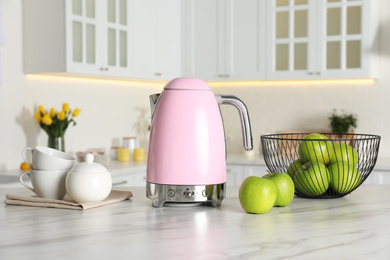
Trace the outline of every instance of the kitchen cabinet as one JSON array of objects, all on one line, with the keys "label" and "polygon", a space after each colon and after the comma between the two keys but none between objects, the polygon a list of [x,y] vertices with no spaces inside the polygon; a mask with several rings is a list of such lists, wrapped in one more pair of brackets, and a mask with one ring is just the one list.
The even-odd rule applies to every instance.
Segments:
[{"label": "kitchen cabinet", "polygon": [[358,0],[354,1],[344,0],[311,1],[305,0],[274,0],[267,2],[267,79],[277,80],[284,79],[322,79],[345,78],[363,78],[375,76],[374,60],[375,52],[378,47],[378,42],[375,38],[378,25],[377,5],[367,0]]},{"label": "kitchen cabinet", "polygon": [[243,165],[227,165],[226,168],[226,179],[227,185],[232,186],[236,186],[238,182],[242,179],[243,169]]},{"label": "kitchen cabinet", "polygon": [[184,2],[184,11],[186,15],[184,21],[186,29],[184,33],[185,44],[184,59],[185,70],[184,72],[185,76],[198,77],[207,81],[236,80],[247,80],[263,78],[265,74],[264,51],[262,32],[265,25],[262,21],[264,16],[265,8],[262,8],[266,1],[252,0],[241,1],[229,0],[192,0]]},{"label": "kitchen cabinet", "polygon": [[326,0],[320,1],[298,0],[272,0],[268,1],[254,0],[190,0],[186,1],[174,0],[108,0],[104,1],[88,0],[23,0],[24,36],[24,73],[72,75],[102,77],[169,80],[181,76],[196,77],[208,81],[273,80],[360,78],[374,78],[379,64],[377,57],[380,41],[376,38],[379,21],[379,4],[368,0]]},{"label": "kitchen cabinet", "polygon": [[137,172],[133,172],[125,174],[117,175],[116,175],[112,177],[113,187],[146,187],[146,172],[144,171],[141,171]]},{"label": "kitchen cabinet", "polygon": [[127,0],[109,0],[105,1],[85,0],[40,0],[32,1],[24,0],[23,4],[24,32],[24,67],[25,73],[55,74],[85,75],[119,77],[129,77],[130,63],[128,45],[130,30]]},{"label": "kitchen cabinet", "polygon": [[181,24],[182,9],[181,0],[169,0],[165,1],[153,0],[130,0],[130,6],[129,10],[130,14],[131,32],[132,36],[129,44],[130,48],[132,65],[132,74],[137,78],[169,80],[181,76],[182,54],[182,22]]},{"label": "kitchen cabinet", "polygon": [[261,177],[267,174],[267,170],[268,168],[264,165],[252,165],[232,164],[228,164],[226,168],[227,174],[227,185],[232,186],[240,186],[241,184],[247,177],[252,176],[256,176]]},{"label": "kitchen cabinet", "polygon": [[371,173],[368,177],[363,184],[390,184],[390,171],[373,170]]}]

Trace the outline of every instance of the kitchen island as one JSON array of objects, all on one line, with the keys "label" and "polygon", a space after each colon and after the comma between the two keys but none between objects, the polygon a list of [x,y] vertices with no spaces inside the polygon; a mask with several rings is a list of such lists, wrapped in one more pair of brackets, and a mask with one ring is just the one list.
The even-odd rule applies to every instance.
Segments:
[{"label": "kitchen island", "polygon": [[325,200],[295,197],[289,206],[274,208],[266,214],[259,215],[244,213],[238,199],[238,187],[227,186],[227,196],[220,209],[205,206],[153,208],[142,187],[123,188],[132,191],[134,196],[129,200],[88,210],[74,210],[5,205],[3,201],[6,193],[25,195],[33,195],[29,190],[22,188],[1,188],[0,223],[0,260],[29,259],[239,259],[353,259],[390,259],[390,185],[363,185],[352,193],[342,198]]}]

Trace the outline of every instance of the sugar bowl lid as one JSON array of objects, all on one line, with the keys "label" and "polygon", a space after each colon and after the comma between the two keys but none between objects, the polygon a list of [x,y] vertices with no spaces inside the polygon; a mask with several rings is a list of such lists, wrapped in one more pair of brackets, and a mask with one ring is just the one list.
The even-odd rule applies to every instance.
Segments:
[{"label": "sugar bowl lid", "polygon": [[87,153],[84,158],[85,162],[80,163],[75,165],[71,171],[73,172],[92,173],[98,173],[105,172],[109,171],[102,165],[94,162],[94,155],[91,153]]}]

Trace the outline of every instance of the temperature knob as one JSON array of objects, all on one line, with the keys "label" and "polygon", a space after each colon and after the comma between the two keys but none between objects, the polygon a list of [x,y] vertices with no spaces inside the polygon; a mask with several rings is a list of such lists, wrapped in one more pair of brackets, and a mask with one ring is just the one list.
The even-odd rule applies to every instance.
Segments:
[{"label": "temperature knob", "polygon": [[194,195],[194,192],[189,189],[186,189],[183,193],[185,197],[190,198]]}]

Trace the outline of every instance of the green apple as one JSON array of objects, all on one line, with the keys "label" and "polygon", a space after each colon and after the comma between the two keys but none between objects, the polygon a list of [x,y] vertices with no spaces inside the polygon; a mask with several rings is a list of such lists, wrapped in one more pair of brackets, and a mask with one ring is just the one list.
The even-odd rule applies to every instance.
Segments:
[{"label": "green apple", "polygon": [[293,163],[291,163],[287,170],[287,173],[293,180],[295,172],[300,168],[303,164],[300,159],[296,159],[298,160],[293,161]]},{"label": "green apple", "polygon": [[328,166],[328,170],[330,175],[330,187],[335,191],[340,194],[345,194],[351,191],[361,183],[361,178],[360,174],[356,168],[351,164],[345,161],[340,161]]},{"label": "green apple", "polygon": [[277,193],[276,200],[274,206],[282,206],[280,207],[286,206],[290,204],[294,196],[295,190],[295,186],[293,181],[291,177],[286,173],[270,173],[268,174],[263,176],[262,178],[271,179],[269,180],[273,181],[277,189]]},{"label": "green apple", "polygon": [[331,159],[330,164],[334,164],[338,161],[345,161],[354,166],[354,168],[355,168],[358,162],[358,157],[357,153],[353,147],[344,143],[336,143],[334,144],[333,145],[334,151],[334,155]]},{"label": "green apple", "polygon": [[268,212],[274,205],[276,200],[277,192],[276,186],[273,181],[267,179],[254,176],[248,176],[242,183],[239,190],[239,197],[240,203],[242,207],[246,212],[260,214]]},{"label": "green apple", "polygon": [[[300,158],[302,162],[306,163],[312,161],[317,161],[323,164],[328,164],[334,155],[332,144],[327,137],[321,134],[313,133],[306,136],[300,143],[298,147],[298,153]],[[318,139],[320,141],[314,141]]]},{"label": "green apple", "polygon": [[308,196],[317,196],[323,194],[327,190],[329,186],[330,178],[328,171],[325,165],[319,162],[309,162],[305,164],[295,172],[294,181],[297,190],[304,194]]}]

